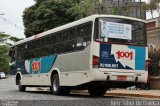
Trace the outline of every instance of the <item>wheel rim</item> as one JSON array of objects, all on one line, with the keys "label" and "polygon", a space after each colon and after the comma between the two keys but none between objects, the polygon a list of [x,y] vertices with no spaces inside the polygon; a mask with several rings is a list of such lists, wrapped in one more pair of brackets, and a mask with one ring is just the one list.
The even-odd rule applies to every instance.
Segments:
[{"label": "wheel rim", "polygon": [[53,89],[56,93],[58,91],[59,85],[59,81],[57,77],[56,77],[53,82]]}]

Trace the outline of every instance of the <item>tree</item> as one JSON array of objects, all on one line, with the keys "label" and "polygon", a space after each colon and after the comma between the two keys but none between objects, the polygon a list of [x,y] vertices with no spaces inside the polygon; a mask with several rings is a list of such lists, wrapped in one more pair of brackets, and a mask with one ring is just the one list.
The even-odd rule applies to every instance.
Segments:
[{"label": "tree", "polygon": [[[25,28],[25,33],[26,37],[29,37],[45,31],[59,26],[67,23],[72,22],[79,19],[87,16],[93,14],[91,13],[95,12],[95,6],[97,3],[101,3],[102,0],[35,0],[36,4],[28,8],[26,8],[23,14],[23,20]],[[99,5],[98,8],[101,12],[102,10],[101,5]]]},{"label": "tree", "polygon": [[119,7],[115,5],[116,6],[113,6],[110,10],[110,14],[117,15],[121,14],[121,10],[120,7]]},{"label": "tree", "polygon": [[130,13],[132,0],[127,1],[128,4],[126,4],[125,9],[123,9],[119,7],[120,3],[120,0],[118,0],[118,5],[107,7],[105,7],[102,1],[104,0],[35,0],[36,4],[26,9],[25,10],[23,14],[23,20],[25,28],[25,33],[26,37],[29,37],[38,34],[47,30],[52,29],[59,26],[79,19],[85,17],[94,13],[102,14],[111,14],[118,15],[124,13],[125,15],[129,15]]},{"label": "tree", "polygon": [[7,41],[10,36],[11,35],[3,34],[5,33],[0,33],[0,71],[8,72],[9,68],[8,59],[9,61],[8,52],[9,48],[7,42]]},{"label": "tree", "polygon": [[19,40],[21,39],[5,34],[6,33],[1,33],[0,31],[0,72],[3,71],[6,73],[9,73],[9,59],[10,59],[8,55],[9,49],[11,45],[12,47],[12,44],[7,42],[9,41],[7,40],[9,40],[14,42]]},{"label": "tree", "polygon": [[[86,16],[87,13],[84,12],[88,11],[90,11],[86,8],[90,6],[83,5],[85,4],[84,2],[89,0],[53,0],[36,0],[36,4],[26,9],[25,10],[23,14],[23,18],[25,29],[25,33],[26,37],[31,37],[29,36],[35,35],[42,32],[53,28],[59,26],[76,20]],[[79,8],[83,6],[85,8]]]},{"label": "tree", "polygon": [[9,40],[10,40],[14,42],[16,42],[20,40],[22,40],[22,38],[19,38],[11,36],[10,35]]},{"label": "tree", "polygon": [[11,36],[0,32],[0,45],[2,45],[6,44],[7,39]]},{"label": "tree", "polygon": [[0,48],[0,71],[5,71],[3,72],[8,73],[9,69],[9,61],[8,52],[9,48],[5,45],[1,45]]},{"label": "tree", "polygon": [[153,19],[153,13],[157,8],[157,4],[154,2],[150,2],[150,3],[143,5],[143,7],[142,8],[148,12],[148,10],[151,14]]}]

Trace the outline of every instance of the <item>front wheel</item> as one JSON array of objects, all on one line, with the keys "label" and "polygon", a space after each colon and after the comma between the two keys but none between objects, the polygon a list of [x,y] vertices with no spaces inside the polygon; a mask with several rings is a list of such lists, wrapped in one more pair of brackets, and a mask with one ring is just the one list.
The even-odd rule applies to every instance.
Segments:
[{"label": "front wheel", "polygon": [[60,86],[59,81],[59,79],[58,74],[54,74],[52,77],[52,81],[50,82],[52,82],[51,87],[52,93],[56,95],[68,95],[70,93],[70,89],[69,88]]},{"label": "front wheel", "polygon": [[105,95],[107,89],[105,87],[101,86],[89,86],[88,89],[89,94],[92,96],[101,96]]},{"label": "front wheel", "polygon": [[20,92],[24,92],[26,90],[26,86],[25,86],[21,84],[21,79],[20,81],[19,79],[18,88]]}]

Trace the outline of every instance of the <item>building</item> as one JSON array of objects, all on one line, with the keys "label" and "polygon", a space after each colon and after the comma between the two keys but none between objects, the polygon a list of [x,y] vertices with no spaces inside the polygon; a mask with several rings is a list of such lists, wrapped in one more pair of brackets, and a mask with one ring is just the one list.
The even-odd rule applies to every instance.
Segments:
[{"label": "building", "polygon": [[[101,6],[99,3],[96,7],[97,10],[98,8],[100,12],[101,10],[100,14],[113,14],[127,16],[133,17],[140,18],[145,20],[146,18],[146,14],[145,10],[141,9],[140,6],[141,8],[144,3],[145,5],[145,2],[137,2],[134,0],[102,0],[101,2]],[[113,13],[114,10],[112,9],[116,9],[117,7],[116,13]]]},{"label": "building", "polygon": [[150,2],[153,2],[160,3],[160,1],[158,0],[150,0]]},{"label": "building", "polygon": [[159,18],[149,19],[147,23],[147,30],[148,44],[149,48],[160,49],[160,16]]}]

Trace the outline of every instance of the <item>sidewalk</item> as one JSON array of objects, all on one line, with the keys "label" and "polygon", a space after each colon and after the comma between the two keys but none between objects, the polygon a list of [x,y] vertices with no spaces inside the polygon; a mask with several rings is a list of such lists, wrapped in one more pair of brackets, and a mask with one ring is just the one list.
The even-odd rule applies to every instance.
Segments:
[{"label": "sidewalk", "polygon": [[114,96],[127,96],[138,97],[153,98],[160,98],[160,90],[134,90],[120,89],[114,89],[116,90],[111,90],[107,91],[107,95]]}]

